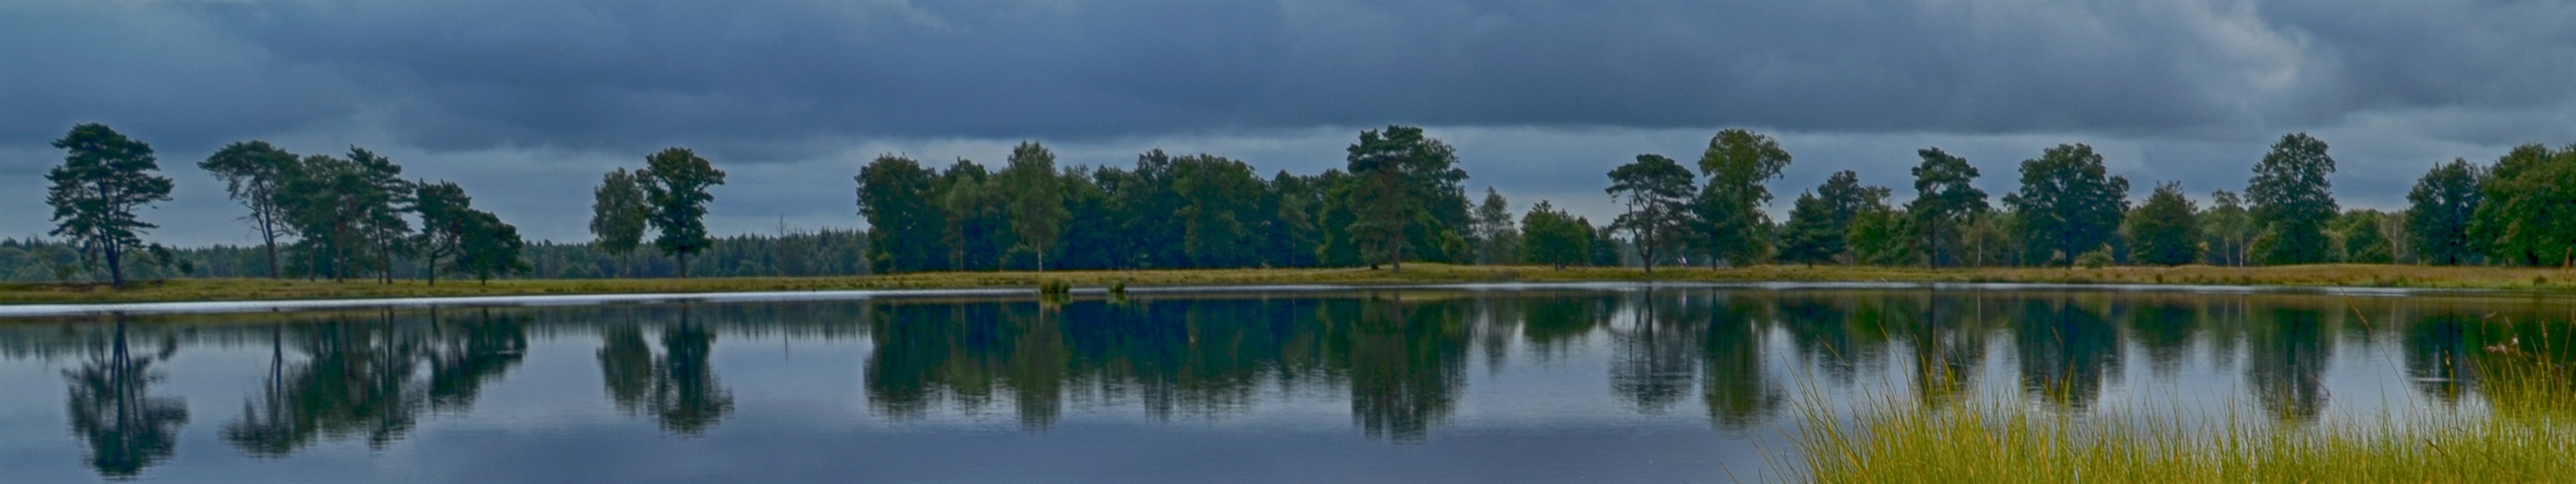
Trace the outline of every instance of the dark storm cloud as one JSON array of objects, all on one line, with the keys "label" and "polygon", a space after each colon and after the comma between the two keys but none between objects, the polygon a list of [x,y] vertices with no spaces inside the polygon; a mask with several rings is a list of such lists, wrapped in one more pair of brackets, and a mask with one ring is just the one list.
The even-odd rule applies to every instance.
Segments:
[{"label": "dark storm cloud", "polygon": [[[100,121],[153,142],[174,171],[227,141],[270,138],[300,152],[341,152],[354,143],[394,154],[421,177],[456,179],[542,237],[576,238],[594,174],[665,146],[691,146],[735,170],[745,191],[716,206],[719,232],[769,228],[777,220],[851,225],[846,174],[861,156],[881,152],[997,161],[1012,140],[1037,138],[1059,148],[1068,164],[1127,163],[1141,149],[1205,150],[1304,173],[1336,166],[1352,131],[1392,123],[1424,124],[1461,147],[1478,179],[1520,199],[1555,198],[1560,206],[1603,206],[1600,173],[1641,151],[1689,158],[1717,127],[1748,126],[1776,134],[1800,157],[1775,192],[1798,193],[1835,169],[1859,169],[1868,182],[1899,187],[1913,149],[1936,144],[1973,155],[1995,191],[2009,188],[2013,163],[2057,142],[2089,142],[2114,154],[2113,169],[2142,180],[2182,180],[2193,192],[2240,187],[2264,145],[2287,131],[2311,131],[2335,144],[2346,205],[2390,207],[2425,166],[2457,156],[2488,160],[2515,142],[2568,142],[2576,118],[2576,4],[2425,2],[2190,3],[2186,2],[1016,2],[377,1],[256,3],[0,2],[0,187],[20,196],[0,201],[0,212],[37,213],[38,173],[60,159],[43,145],[77,122]],[[170,231],[238,235],[220,191],[184,176]],[[0,215],[10,232],[42,226],[42,215]]]},{"label": "dark storm cloud", "polygon": [[45,41],[9,49],[9,92],[0,102],[15,112],[121,115],[168,125],[190,140],[320,123],[368,122],[431,149],[547,146],[620,148],[679,143],[735,144],[751,158],[786,158],[853,139],[948,137],[1076,139],[1405,122],[1457,126],[1695,127],[1743,124],[1807,131],[1998,133],[2041,130],[2147,133],[2288,126],[2328,121],[2361,109],[2565,103],[2575,66],[2564,4],[2341,3],[2239,4],[2146,3],[1446,2],[966,2],[932,3],[728,2],[297,2],[237,4],[45,4],[12,6],[12,35]]}]

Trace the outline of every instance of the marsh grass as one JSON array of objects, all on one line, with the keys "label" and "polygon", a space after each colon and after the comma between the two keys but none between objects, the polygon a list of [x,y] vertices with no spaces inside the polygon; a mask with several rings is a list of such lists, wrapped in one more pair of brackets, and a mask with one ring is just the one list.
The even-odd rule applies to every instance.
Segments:
[{"label": "marsh grass", "polygon": [[1799,402],[1799,429],[1791,434],[1800,456],[1783,475],[1803,475],[1824,483],[1937,482],[1979,483],[2044,482],[2563,482],[2576,479],[2576,401],[2569,366],[2550,361],[2536,343],[2517,341],[2492,347],[2477,369],[2491,412],[2415,409],[2406,414],[2309,424],[2240,418],[2251,413],[2229,408],[2221,417],[2192,416],[2178,409],[2165,414],[2073,413],[2015,398],[1991,398],[1931,406],[1901,398],[1866,399],[1846,414],[1818,397]]}]

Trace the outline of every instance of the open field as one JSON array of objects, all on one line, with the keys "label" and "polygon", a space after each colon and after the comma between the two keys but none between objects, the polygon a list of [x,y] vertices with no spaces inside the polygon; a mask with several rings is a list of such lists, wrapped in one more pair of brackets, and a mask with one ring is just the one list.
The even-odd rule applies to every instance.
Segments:
[{"label": "open field", "polygon": [[2200,266],[2159,267],[1938,269],[1836,266],[1762,266],[1742,268],[1660,268],[1650,274],[1636,268],[1552,268],[1540,266],[1462,266],[1416,263],[1399,272],[1358,268],[930,273],[874,276],[664,279],[496,280],[486,283],[446,280],[434,286],[413,279],[387,284],[359,279],[345,282],[253,279],[189,279],[137,282],[121,289],[94,284],[0,283],[0,303],[197,301],[562,294],[663,293],[924,288],[1033,287],[1044,281],[1063,281],[1078,287],[1101,287],[1120,282],[1138,286],[1281,284],[1411,284],[1481,282],[1665,281],[1747,282],[1758,281],[1868,282],[2009,282],[2095,284],[2186,284],[2443,288],[2530,290],[2576,290],[2576,271],[2553,269],[2340,264],[2245,268]]}]

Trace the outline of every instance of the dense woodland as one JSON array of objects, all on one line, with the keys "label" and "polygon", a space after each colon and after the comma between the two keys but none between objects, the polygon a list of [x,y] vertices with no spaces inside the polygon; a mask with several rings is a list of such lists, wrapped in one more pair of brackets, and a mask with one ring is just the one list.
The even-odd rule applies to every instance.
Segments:
[{"label": "dense woodland", "polygon": [[344,280],[844,275],[936,271],[1296,267],[1367,267],[1401,270],[1403,263],[1674,266],[1719,267],[1770,263],[1929,266],[2277,265],[2333,262],[2561,266],[2576,263],[2576,189],[2555,181],[2576,179],[2576,146],[2523,145],[2488,165],[2462,159],[2434,165],[2407,196],[2410,208],[2395,213],[2339,207],[2328,178],[2337,168],[2326,143],[2302,133],[2286,134],[2253,164],[2246,186],[2194,198],[2175,182],[2157,183],[2139,200],[2129,179],[2108,173],[2102,156],[2083,143],[2050,147],[2015,165],[2018,189],[1993,195],[1974,187],[1983,172],[1970,161],[1934,148],[1919,149],[1908,192],[1866,182],[1847,169],[1787,200],[1785,220],[1771,220],[1774,183],[1794,159],[1769,136],[1737,128],[1718,132],[1694,161],[1648,153],[1608,170],[1605,192],[1624,208],[1613,220],[1596,221],[1564,212],[1543,199],[1520,211],[1498,190],[1467,191],[1468,172],[1452,147],[1412,126],[1365,131],[1347,149],[1346,168],[1311,174],[1261,173],[1249,163],[1212,154],[1141,153],[1133,166],[1061,166],[1040,142],[1022,142],[995,168],[962,158],[941,166],[889,153],[864,164],[854,178],[856,213],[872,229],[712,237],[701,221],[725,172],[685,147],[653,153],[642,167],[608,172],[594,191],[590,242],[526,242],[497,214],[475,209],[461,185],[401,178],[401,165],[360,147],[341,155],[296,155],[257,140],[230,144],[197,165],[220,179],[261,239],[257,245],[171,248],[143,240],[153,226],[136,209],[169,199],[170,185],[149,145],[97,124],[83,124],[56,142],[66,161],[47,175],[56,226],[46,237],[0,240],[0,277],[12,281],[122,281],[129,277],[275,277]]}]

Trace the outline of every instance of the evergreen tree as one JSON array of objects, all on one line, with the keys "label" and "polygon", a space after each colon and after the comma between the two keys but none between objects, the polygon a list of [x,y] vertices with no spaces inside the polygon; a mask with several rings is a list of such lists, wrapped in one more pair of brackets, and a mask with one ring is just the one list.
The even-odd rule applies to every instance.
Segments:
[{"label": "evergreen tree", "polygon": [[622,257],[640,248],[649,222],[650,208],[647,203],[642,177],[623,168],[618,168],[605,174],[600,185],[594,188],[593,216],[588,226],[597,247],[610,254]]},{"label": "evergreen tree", "polygon": [[710,243],[703,219],[707,212],[706,205],[715,199],[707,190],[711,187],[725,184],[726,173],[712,167],[710,162],[686,148],[672,147],[647,157],[647,168],[640,173],[650,212],[648,222],[658,235],[654,241],[656,248],[676,261],[679,277],[687,278],[688,256],[704,251]]},{"label": "evergreen tree", "polygon": [[409,254],[412,229],[405,215],[413,211],[413,186],[400,176],[402,168],[389,159],[362,148],[352,146],[348,158],[365,184],[358,208],[360,232],[367,242],[368,250],[374,259],[367,268],[376,272],[382,282],[389,284],[393,281],[396,259]]},{"label": "evergreen tree", "polygon": [[1476,208],[1471,232],[1475,236],[1470,240],[1476,245],[1477,257],[1476,262],[1480,264],[1505,264],[1520,260],[1518,253],[1521,249],[1522,237],[1511,216],[1508,201],[1490,186],[1483,202]]},{"label": "evergreen tree", "polygon": [[1693,225],[1689,204],[1694,197],[1693,174],[1674,160],[1660,155],[1642,154],[1637,156],[1635,162],[1621,166],[1608,173],[1613,184],[1605,191],[1624,203],[1627,210],[1611,226],[1629,231],[1642,256],[1646,273],[1651,273],[1656,262]]},{"label": "evergreen tree", "polygon": [[1959,252],[1964,227],[1972,216],[1990,210],[1985,192],[1973,186],[1971,182],[1981,174],[1963,158],[1951,155],[1936,147],[1917,150],[1922,162],[1911,170],[1919,197],[1906,205],[1905,212],[1911,215],[1919,246],[1926,250],[1927,262],[1936,266],[1956,265],[1962,261]]},{"label": "evergreen tree", "polygon": [[2324,225],[2340,211],[2331,193],[2331,185],[2327,176],[2337,169],[2325,143],[2302,132],[2282,136],[2255,168],[2255,175],[2250,181],[2245,194],[2251,205],[2250,214],[2260,233],[2271,241],[2258,256],[2263,264],[2296,264],[2325,262],[2328,251]]},{"label": "evergreen tree", "polygon": [[157,158],[148,144],[127,137],[102,124],[91,123],[74,126],[64,137],[51,143],[56,148],[66,150],[65,163],[50,170],[45,177],[53,184],[45,198],[54,210],[52,220],[57,224],[50,234],[72,238],[80,245],[84,260],[104,259],[112,285],[124,285],[124,260],[129,251],[145,248],[140,236],[157,225],[144,222],[134,213],[137,208],[170,199],[171,179],[157,175]]},{"label": "evergreen tree", "polygon": [[298,175],[295,170],[300,166],[297,156],[263,141],[230,143],[198,165],[226,182],[227,196],[251,210],[244,218],[259,232],[265,249],[269,278],[283,277],[278,259],[277,238],[293,233],[284,220],[286,208],[280,201],[285,184]]},{"label": "evergreen tree", "polygon": [[2481,188],[2486,176],[2482,168],[2464,159],[2457,159],[2449,163],[2437,165],[2422,177],[2407,196],[2412,206],[2406,213],[2408,231],[2419,262],[2437,265],[2459,265],[2475,261],[2478,248],[2469,237],[2469,227],[2483,200]]},{"label": "evergreen tree", "polygon": [[1919,219],[1905,212],[1888,207],[1881,206],[1868,208],[1857,214],[1850,224],[1846,244],[1852,259],[1861,264],[1881,266],[1904,266],[1924,263],[1929,255],[1922,248],[1921,230],[1914,227]]},{"label": "evergreen tree", "polygon": [[1000,182],[1007,191],[1011,226],[1021,245],[1036,258],[1036,268],[1042,272],[1046,266],[1046,256],[1054,247],[1064,230],[1064,224],[1071,214],[1064,206],[1063,190],[1056,172],[1053,153],[1036,142],[1024,141],[1014,147],[1005,167],[999,174]]},{"label": "evergreen tree", "polygon": [[2004,197],[2004,205],[2014,212],[2015,221],[2010,230],[2023,246],[2024,260],[2031,264],[2072,264],[2076,256],[2108,246],[2114,242],[2128,205],[2125,197],[2130,185],[2124,177],[2108,175],[2101,156],[2084,144],[2061,145],[2044,151],[2043,156],[2021,162],[2021,189]]},{"label": "evergreen tree", "polygon": [[[1467,174],[1458,167],[1454,147],[1424,135],[1420,127],[1390,126],[1383,131],[1363,131],[1358,142],[1348,147],[1347,163],[1354,182],[1347,199],[1354,218],[1348,229],[1372,267],[1383,261],[1399,272],[1409,247],[1426,238],[1435,243],[1443,238],[1457,238],[1454,227],[1437,226],[1439,222],[1464,223],[1463,183]],[[1457,212],[1455,217],[1443,217],[1452,211]]]},{"label": "evergreen tree", "polygon": [[2199,209],[2183,194],[2178,181],[2159,185],[2142,204],[2126,217],[2126,231],[2130,241],[2130,259],[2141,263],[2171,266],[2191,263],[2197,259],[2202,249],[2201,226],[2194,213]]},{"label": "evergreen tree", "polygon": [[1852,221],[1865,212],[1890,210],[1884,202],[1891,192],[1888,188],[1861,185],[1854,171],[1845,170],[1832,175],[1816,191],[1802,194],[1791,214],[1791,218],[1783,235],[1782,260],[1810,264],[1839,260],[1848,261],[1846,252]]},{"label": "evergreen tree", "polygon": [[1763,209],[1772,198],[1765,184],[1778,178],[1793,158],[1770,137],[1741,129],[1727,129],[1715,134],[1697,164],[1708,182],[1694,206],[1697,218],[1703,224],[1702,251],[1712,256],[1712,261],[1742,266],[1759,262],[1770,253],[1770,221]]}]

